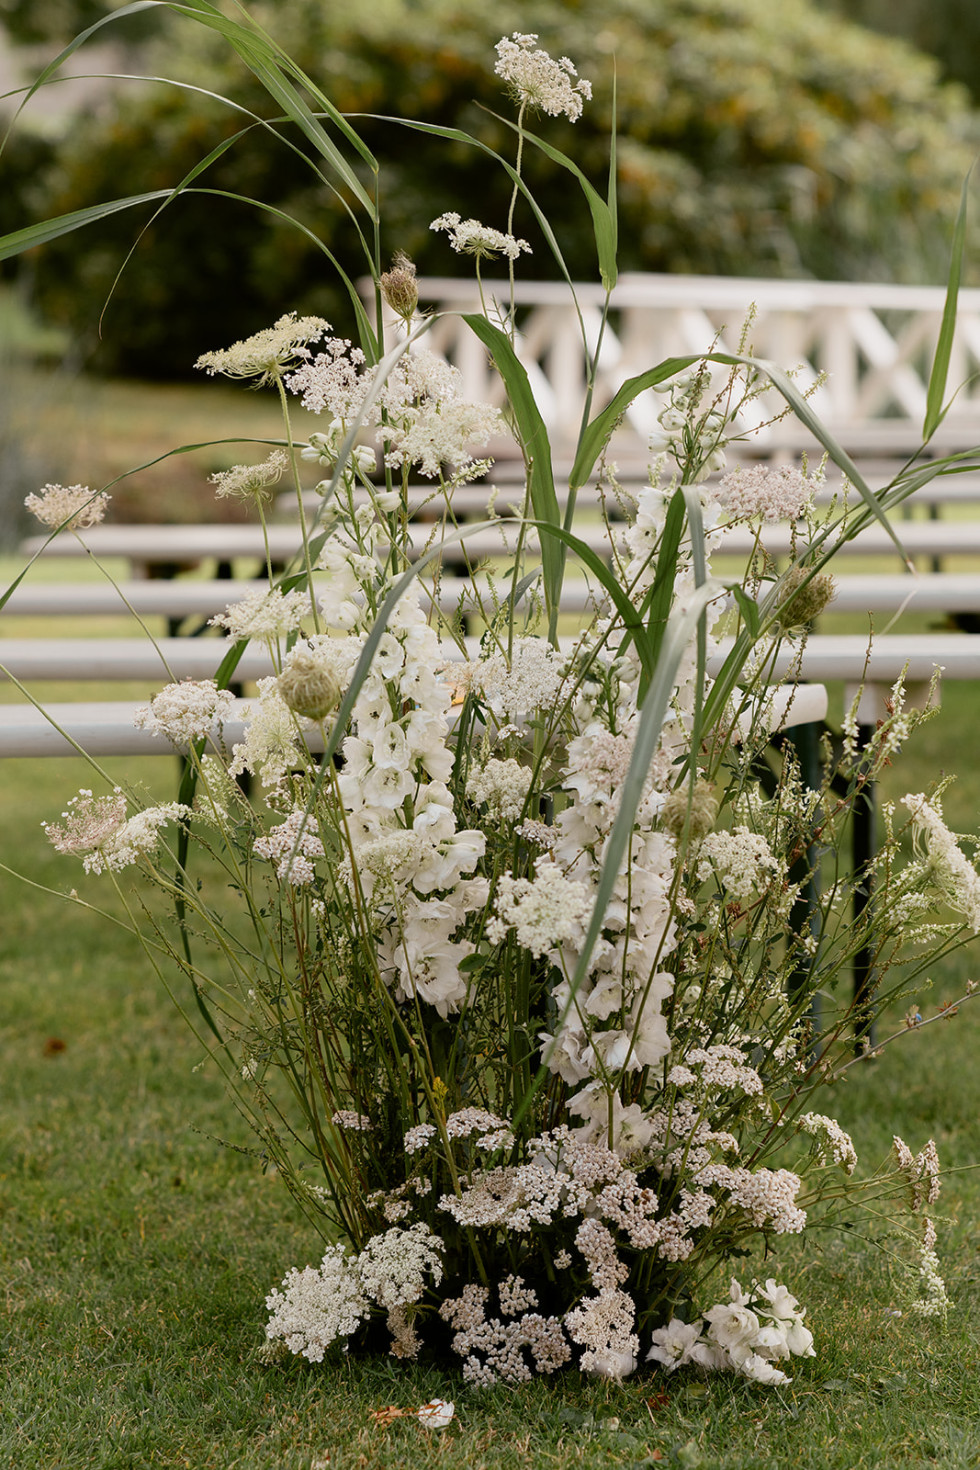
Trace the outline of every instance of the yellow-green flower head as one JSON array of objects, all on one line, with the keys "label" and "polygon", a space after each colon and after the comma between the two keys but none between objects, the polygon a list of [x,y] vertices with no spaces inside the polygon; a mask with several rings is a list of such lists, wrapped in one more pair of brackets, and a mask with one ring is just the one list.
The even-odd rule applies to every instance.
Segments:
[{"label": "yellow-green flower head", "polygon": [[324,661],[311,652],[295,648],[278,679],[278,689],[286,705],[296,714],[320,721],[338,705],[341,694],[341,687],[335,672]]},{"label": "yellow-green flower head", "polygon": [[821,572],[812,575],[807,567],[795,566],[788,569],[781,579],[777,589],[779,597],[779,622],[784,630],[789,631],[805,627],[824,611],[836,594],[836,585],[834,579],[829,573]]},{"label": "yellow-green flower head", "polygon": [[661,811],[661,821],[664,828],[674,836],[681,837],[686,827],[691,841],[700,841],[713,829],[717,817],[718,805],[713,787],[708,782],[697,780],[692,791],[685,785],[674,790],[667,797]]}]

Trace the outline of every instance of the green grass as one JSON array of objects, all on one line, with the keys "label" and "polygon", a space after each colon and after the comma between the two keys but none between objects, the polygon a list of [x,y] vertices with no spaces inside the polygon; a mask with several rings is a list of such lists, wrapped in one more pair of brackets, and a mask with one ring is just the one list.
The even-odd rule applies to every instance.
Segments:
[{"label": "green grass", "polygon": [[[885,1155],[896,1132],[917,1150],[933,1135],[951,1174],[939,1207],[940,1255],[954,1305],[947,1328],[908,1316],[906,1278],[891,1259],[856,1231],[792,1241],[773,1260],[747,1263],[742,1274],[777,1275],[807,1305],[818,1357],[798,1363],[790,1388],[764,1391],[728,1377],[636,1375],[620,1386],[582,1381],[574,1374],[517,1390],[471,1391],[450,1374],[370,1358],[270,1367],[260,1362],[266,1292],[290,1267],[318,1259],[318,1241],[294,1214],[285,1190],[250,1156],[248,1132],[131,937],[82,908],[0,872],[0,1268],[4,1386],[0,1398],[0,1470],[141,1470],[145,1466],[248,1470],[449,1465],[464,1467],[703,1466],[707,1470],[926,1465],[965,1467],[980,1464],[977,1303],[980,1280],[980,1183],[976,1121],[980,1111],[980,1006],[909,1036],[875,1064],[854,1069],[832,1104],[869,1164]],[[274,401],[213,386],[145,391],[133,385],[79,383],[59,407],[55,379],[38,379],[33,434],[72,444],[72,465],[61,478],[98,483],[173,443],[173,423],[185,441],[228,433],[278,434]],[[91,776],[81,761],[0,762],[0,861],[42,885],[104,902],[105,887],[50,851],[41,828]],[[972,685],[949,684],[941,716],[921,727],[881,786],[893,800],[956,771],[945,807],[952,826],[966,831],[980,826],[980,767],[974,761],[980,694]],[[143,477],[134,493],[146,519],[211,518],[214,506],[202,476],[218,464],[206,454]],[[458,1416],[445,1432],[428,1434],[407,1417],[379,1429],[370,1412],[389,1403],[412,1408],[432,1396],[454,1398]],[[174,761],[107,761],[115,779],[143,784],[162,800],[174,795]],[[980,973],[977,948],[962,953],[919,998],[924,1016]],[[103,622],[71,632],[120,631]],[[31,575],[64,576],[52,563]]]},{"label": "green grass", "polygon": [[[893,1261],[858,1233],[814,1235],[742,1270],[782,1278],[808,1307],[819,1355],[796,1364],[793,1386],[772,1392],[726,1377],[637,1375],[618,1386],[566,1377],[516,1390],[472,1391],[447,1373],[363,1358],[271,1368],[260,1361],[265,1293],[289,1267],[318,1259],[317,1239],[294,1215],[284,1189],[249,1156],[216,1140],[249,1147],[248,1133],[130,937],[94,915],[4,875],[0,880],[0,1091],[4,1126],[0,1155],[0,1276],[4,1294],[4,1391],[0,1398],[0,1467],[16,1470],[138,1470],[144,1466],[250,1470],[405,1466],[569,1466],[840,1467],[908,1465],[975,1466],[980,1458],[980,1390],[976,1374],[980,1178],[967,1167],[978,1154],[980,1007],[920,1031],[841,1085],[835,1107],[868,1163],[885,1154],[896,1131],[917,1150],[933,1135],[952,1173],[940,1205],[940,1256],[955,1305],[946,1329],[907,1315],[907,1281]],[[108,891],[49,850],[40,827],[87,778],[80,761],[9,761],[0,768],[4,817],[1,859],[42,884],[99,899]],[[942,717],[922,728],[888,781],[896,794],[916,788],[971,749],[977,702],[974,690],[955,685]],[[428,1434],[411,1418],[376,1428],[370,1412],[389,1403],[412,1408],[432,1396],[454,1398],[458,1417],[445,1432]],[[113,762],[111,774],[165,797],[173,790],[173,761]],[[920,1000],[925,1016],[978,970],[976,954],[964,953]],[[949,810],[958,820],[977,810],[979,773],[967,771]]]}]

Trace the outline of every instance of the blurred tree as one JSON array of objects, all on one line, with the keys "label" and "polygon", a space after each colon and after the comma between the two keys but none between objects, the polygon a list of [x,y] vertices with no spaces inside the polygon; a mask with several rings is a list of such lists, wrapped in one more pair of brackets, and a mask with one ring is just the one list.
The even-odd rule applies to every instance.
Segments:
[{"label": "blurred tree", "polygon": [[[25,45],[37,43],[63,44],[106,15],[121,8],[128,0],[0,0],[0,24],[14,43]],[[150,10],[127,21],[127,38],[132,40],[157,30],[157,15]]]},{"label": "blurred tree", "polygon": [[817,0],[823,7],[862,25],[890,36],[899,37],[938,59],[946,78],[966,85],[980,102],[980,4],[975,0]]},{"label": "blurred tree", "polygon": [[[593,0],[503,0],[491,9],[465,0],[377,0],[372,7],[326,7],[320,0],[260,1],[252,9],[346,113],[408,116],[465,129],[511,157],[514,135],[493,113],[514,116],[493,72],[494,44],[501,34],[534,29],[553,54],[567,53],[595,86],[595,99],[577,124],[545,118],[532,124],[604,189],[615,57],[618,105],[622,268],[719,273],[939,280],[945,271],[949,224],[980,133],[961,90],[939,85],[937,63],[821,11],[804,0],[605,0],[600,12]],[[184,373],[200,352],[242,336],[290,308],[319,311],[347,332],[351,321],[324,257],[299,231],[257,210],[205,194],[179,199],[148,232],[113,295],[94,362],[105,370],[156,376]],[[162,87],[128,99],[111,121],[96,119],[75,129],[46,178],[46,211],[58,214],[102,199],[175,185],[196,161],[241,125],[240,116],[193,93]],[[463,268],[428,222],[448,209],[503,227],[511,188],[505,174],[471,146],[434,140],[388,122],[359,117],[355,122],[382,161],[383,251],[407,250],[429,274]],[[315,231],[355,277],[366,269],[355,230],[327,186],[272,133],[257,128],[212,166],[199,183],[272,203]],[[44,311],[90,336],[137,227],[130,214],[37,252],[37,291]],[[168,31],[169,57],[152,68],[231,97],[268,117],[269,101],[198,25],[186,21]],[[531,147],[526,153],[526,179],[555,228],[572,276],[595,278],[595,261],[587,212],[564,174]],[[514,225],[535,247],[524,274],[555,275],[555,265],[526,205]]]}]

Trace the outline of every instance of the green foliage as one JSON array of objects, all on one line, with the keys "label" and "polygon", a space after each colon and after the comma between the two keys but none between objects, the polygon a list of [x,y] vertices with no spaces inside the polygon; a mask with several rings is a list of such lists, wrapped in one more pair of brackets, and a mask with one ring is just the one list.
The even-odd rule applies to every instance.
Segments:
[{"label": "green foliage", "polygon": [[[62,43],[121,7],[123,0],[0,0],[0,22],[14,42],[19,44]],[[146,34],[154,28],[149,16],[143,16],[126,32],[129,39]]]},{"label": "green foliage", "polygon": [[[602,193],[608,169],[614,58],[617,83],[620,269],[864,278],[941,279],[948,249],[941,221],[950,219],[980,132],[959,90],[938,86],[935,63],[820,11],[810,0],[615,0],[601,11],[575,0],[508,0],[489,11],[462,0],[424,0],[350,9],[297,0],[286,9],[266,3],[254,10],[343,112],[412,117],[465,130],[506,155],[509,143],[499,82],[491,73],[494,42],[512,29],[536,30],[546,46],[571,53],[596,90],[579,123],[549,121],[548,142],[570,154]],[[154,376],[183,374],[201,351],[260,327],[287,308],[321,312],[348,332],[349,308],[325,281],[324,258],[312,238],[246,205],[200,194],[175,202],[152,228],[115,289],[94,360],[99,367]],[[43,214],[63,213],[103,199],[177,185],[198,160],[244,125],[241,114],[191,91],[161,86],[126,99],[113,119],[94,118],[77,128],[46,175]],[[504,226],[511,181],[472,148],[363,118],[357,128],[382,162],[383,251],[406,250],[428,274],[451,274],[459,263],[427,227],[446,208]],[[346,207],[305,160],[268,131],[255,129],[211,166],[197,184],[273,203],[320,238],[354,277],[365,270],[365,257]],[[126,213],[75,239],[47,246],[35,262],[39,303],[94,347],[100,312],[137,231]],[[269,101],[199,26],[168,25],[168,71],[268,117]],[[562,216],[569,183],[537,148],[528,150],[523,173],[545,216]],[[595,245],[585,222],[558,241],[573,278],[595,276]],[[557,273],[547,244],[525,204],[514,222],[536,251],[524,271],[540,278]]]},{"label": "green foliage", "polygon": [[[945,1221],[940,1246],[955,1304],[947,1330],[901,1315],[900,1281],[881,1251],[851,1231],[800,1249],[798,1266],[820,1355],[805,1361],[792,1388],[767,1396],[743,1382],[650,1370],[619,1385],[567,1378],[481,1392],[438,1370],[361,1357],[327,1373],[308,1364],[263,1367],[256,1354],[264,1338],[261,1298],[289,1264],[318,1258],[318,1239],[292,1216],[281,1190],[248,1154],[218,1145],[251,1141],[214,1071],[200,1068],[198,1051],[129,935],[8,878],[0,889],[0,973],[5,1015],[0,1042],[0,1096],[5,1124],[0,1145],[0,1267],[5,1285],[5,1389],[0,1412],[0,1465],[5,1470],[131,1470],[188,1464],[215,1470],[304,1470],[329,1458],[331,1470],[422,1470],[451,1463],[461,1470],[578,1470],[584,1466],[763,1470],[792,1465],[817,1470],[914,1464],[969,1467],[976,1463],[980,1398],[977,1375],[963,1367],[976,1359],[977,1221],[980,1175],[968,1169],[952,1176],[940,1204]],[[936,1132],[951,1163],[972,1161],[980,1096],[980,1010],[965,1009],[955,1020],[911,1034],[887,1064],[856,1069],[840,1093],[841,1120],[869,1155],[887,1150],[893,1129],[918,1146]],[[81,761],[7,761],[0,768],[5,824],[0,860],[30,861],[32,873],[56,887],[68,883],[40,828],[89,777]],[[902,757],[902,777],[916,782],[952,765],[975,731],[975,692],[954,684],[941,719],[922,726]],[[427,1434],[409,1417],[379,1427],[370,1412],[390,1403],[409,1409],[435,1395],[456,1400],[457,1420],[442,1434]],[[172,795],[169,760],[157,759],[113,768],[122,781],[146,780],[162,800]],[[927,1016],[942,996],[960,994],[963,976],[944,971],[921,1003]],[[954,808],[968,821],[978,794],[971,790]],[[752,1267],[764,1278],[772,1268],[762,1257]],[[890,794],[906,789],[892,772]]]},{"label": "green foliage", "polygon": [[937,58],[946,77],[967,85],[975,98],[980,98],[980,10],[974,0],[817,0],[822,6],[860,24],[890,36],[896,36]]}]

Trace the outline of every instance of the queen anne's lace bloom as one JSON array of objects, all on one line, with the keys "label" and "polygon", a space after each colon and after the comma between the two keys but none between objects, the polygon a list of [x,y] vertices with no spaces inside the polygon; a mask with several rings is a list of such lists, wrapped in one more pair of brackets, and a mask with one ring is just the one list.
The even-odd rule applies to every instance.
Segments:
[{"label": "queen anne's lace bloom", "polygon": [[583,100],[592,99],[591,84],[584,79],[572,82],[577,75],[576,68],[566,56],[556,61],[545,51],[537,47],[538,34],[513,32],[513,39],[503,38],[496,46],[498,58],[494,71],[504,79],[518,102],[553,116],[566,115],[573,123],[581,115]]},{"label": "queen anne's lace bloom", "polygon": [[484,225],[474,219],[462,220],[458,213],[448,211],[431,222],[430,230],[447,232],[452,249],[458,253],[493,259],[500,255],[512,261],[517,259],[522,252],[531,253],[531,248],[527,241]]},{"label": "queen anne's lace bloom", "polygon": [[502,875],[497,888],[496,915],[487,925],[487,936],[493,942],[501,942],[509,926],[514,928],[517,942],[539,957],[572,935],[588,910],[590,893],[584,884],[567,879],[556,863],[539,858],[533,880]]},{"label": "queen anne's lace bloom", "polygon": [[216,488],[215,493],[218,498],[229,497],[251,500],[263,499],[272,486],[277,483],[289,465],[289,458],[283,450],[275,449],[264,462],[253,465],[240,465],[213,474],[209,478]]},{"label": "queen anne's lace bloom", "polygon": [[360,1277],[346,1251],[345,1245],[329,1246],[319,1268],[291,1269],[282,1282],[283,1290],[273,1289],[266,1298],[266,1306],[272,1315],[266,1326],[266,1335],[271,1340],[282,1337],[291,1352],[315,1362],[322,1361],[325,1351],[337,1338],[350,1336],[370,1314],[370,1303]]},{"label": "queen anne's lace bloom", "polygon": [[163,826],[191,815],[190,808],[175,802],[147,808],[128,818],[126,796],[117,788],[110,796],[95,798],[91,790],[83,789],[69,802],[61,824],[43,824],[49,840],[59,853],[81,857],[85,872],[97,874],[120,871],[155,850]]},{"label": "queen anne's lace bloom", "polygon": [[193,681],[186,680],[168,686],[153,697],[149,705],[139,708],[134,715],[135,727],[165,736],[178,748],[185,749],[195,740],[209,735],[213,728],[230,718],[235,708],[235,697],[228,689],[219,689],[214,680]]},{"label": "queen anne's lace bloom", "polygon": [[68,486],[57,484],[46,484],[38,494],[32,493],[25,498],[25,507],[44,525],[52,529],[63,528],[75,531],[95,525],[103,520],[111,497],[105,492],[92,492],[89,488],[79,484]]},{"label": "queen anne's lace bloom", "polygon": [[787,465],[774,467],[760,464],[740,468],[724,476],[718,485],[718,495],[731,521],[759,519],[770,522],[782,519],[796,520],[813,497],[813,484],[795,467]]},{"label": "queen anne's lace bloom", "polygon": [[299,590],[284,592],[277,587],[266,592],[259,588],[251,590],[239,602],[228,605],[226,612],[211,619],[212,624],[224,628],[236,639],[257,639],[270,642],[298,629],[304,618],[310,616],[311,608],[309,595]]},{"label": "queen anne's lace bloom", "polygon": [[708,835],[701,843],[697,871],[699,881],[704,881],[714,874],[732,900],[747,901],[762,891],[783,874],[785,867],[773,853],[765,837],[741,825],[730,831],[717,831]]},{"label": "queen anne's lace bloom", "polygon": [[319,339],[329,328],[329,323],[315,316],[299,317],[293,312],[281,316],[272,327],[263,329],[246,339],[235,342],[231,347],[202,354],[195,365],[206,370],[209,375],[220,374],[236,378],[256,377],[259,387],[310,356],[308,344]]}]

